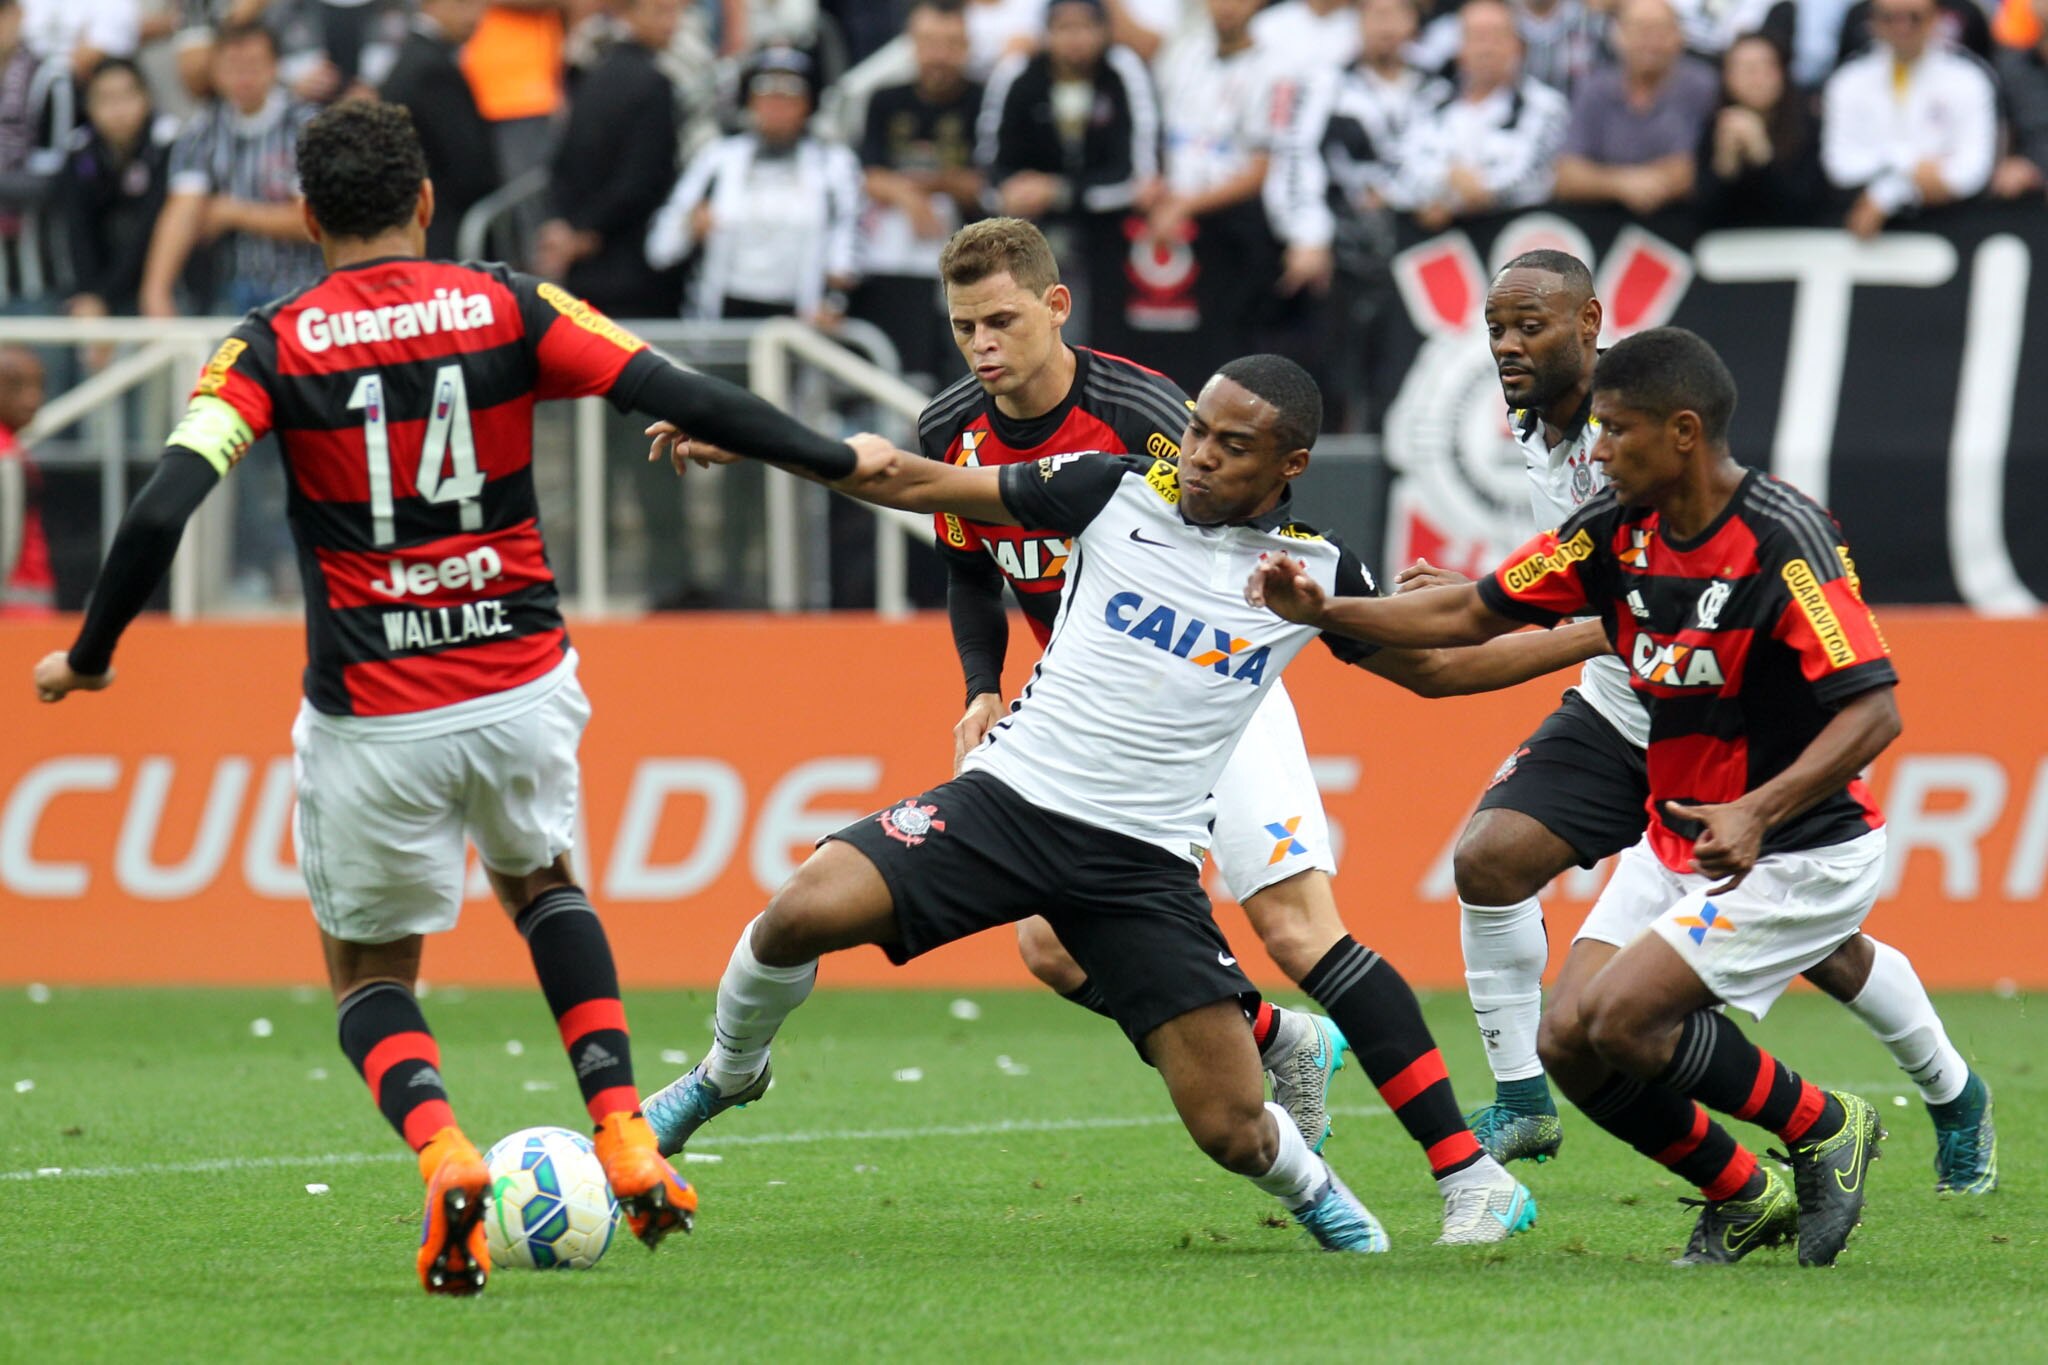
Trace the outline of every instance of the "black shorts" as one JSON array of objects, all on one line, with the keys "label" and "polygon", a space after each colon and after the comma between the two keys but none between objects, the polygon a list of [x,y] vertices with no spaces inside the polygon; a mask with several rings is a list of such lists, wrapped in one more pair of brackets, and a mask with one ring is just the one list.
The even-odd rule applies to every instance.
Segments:
[{"label": "black shorts", "polygon": [[1157,846],[1034,806],[986,773],[969,773],[908,800],[897,803],[827,836],[855,847],[878,868],[892,895],[900,942],[884,948],[897,965],[977,932],[1042,913],[1135,1045],[1159,1025],[1195,1009],[1227,999],[1255,1009],[1258,998],[1216,924],[1196,866]]},{"label": "black shorts", "polygon": [[1561,703],[1500,767],[1478,803],[1478,809],[1509,809],[1530,816],[1573,847],[1586,868],[1637,843],[1647,827],[1649,790],[1645,753],[1629,742],[1575,690],[1568,690]]}]

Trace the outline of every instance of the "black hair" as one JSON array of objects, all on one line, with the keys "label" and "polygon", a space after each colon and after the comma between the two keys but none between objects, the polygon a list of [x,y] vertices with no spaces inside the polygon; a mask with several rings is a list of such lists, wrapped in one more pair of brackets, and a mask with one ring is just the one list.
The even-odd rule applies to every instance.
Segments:
[{"label": "black hair", "polygon": [[429,176],[425,158],[409,113],[402,105],[351,99],[333,106],[313,118],[299,134],[297,168],[306,202],[324,233],[341,238],[369,238],[404,225],[415,211],[422,181]]},{"label": "black hair", "polygon": [[1523,252],[1505,263],[1501,272],[1517,269],[1530,269],[1556,275],[1574,296],[1581,300],[1592,297],[1594,292],[1594,282],[1588,266],[1576,256],[1564,251],[1552,249],[1541,249]]},{"label": "black hair", "polygon": [[1724,362],[1705,340],[1685,328],[1661,327],[1636,334],[1615,344],[1600,355],[1592,383],[1593,392],[1608,391],[1617,393],[1625,405],[1664,419],[1679,411],[1691,410],[1700,418],[1704,439],[1714,447],[1724,444],[1737,399],[1736,384]]},{"label": "black hair", "polygon": [[253,39],[262,41],[268,48],[273,61],[281,55],[279,39],[274,31],[260,20],[248,20],[223,25],[217,32],[214,39],[214,51],[218,52],[234,44]]},{"label": "black hair", "polygon": [[109,55],[101,57],[94,65],[81,86],[81,90],[88,89],[104,75],[123,71],[132,77],[148,99],[153,103],[153,93],[148,80],[137,62],[127,57]]},{"label": "black hair", "polygon": [[1240,357],[1226,363],[1215,373],[1236,383],[1274,407],[1278,415],[1273,431],[1280,450],[1311,449],[1321,429],[1323,406],[1320,391],[1311,375],[1298,363],[1277,354],[1263,353]]}]

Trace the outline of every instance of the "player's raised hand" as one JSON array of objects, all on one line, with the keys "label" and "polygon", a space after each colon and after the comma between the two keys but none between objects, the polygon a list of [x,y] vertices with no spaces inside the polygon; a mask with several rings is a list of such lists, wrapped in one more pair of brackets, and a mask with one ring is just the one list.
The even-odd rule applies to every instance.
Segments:
[{"label": "player's raised hand", "polygon": [[1313,624],[1320,619],[1325,606],[1325,595],[1321,587],[1308,572],[1303,562],[1283,552],[1262,553],[1248,580],[1244,591],[1245,601],[1254,607],[1263,606],[1287,620],[1302,624]]},{"label": "player's raised hand", "polygon": [[1395,579],[1396,594],[1425,588],[1462,585],[1471,581],[1455,571],[1431,564],[1426,558],[1419,558],[1414,563],[1398,572]]},{"label": "player's raised hand", "polygon": [[964,758],[979,745],[989,730],[1003,716],[1005,709],[1001,696],[996,693],[980,693],[972,699],[961,719],[954,728],[954,771],[957,776]]},{"label": "player's raised hand", "polygon": [[1766,829],[1764,822],[1744,803],[1696,804],[1667,800],[1663,805],[1668,816],[1699,823],[1704,828],[1694,844],[1694,870],[1705,875],[1724,877],[1728,880],[1708,891],[1710,896],[1730,892],[1744,880],[1757,861]]},{"label": "player's raised hand", "polygon": [[100,691],[111,685],[115,676],[113,668],[100,675],[85,675],[75,672],[70,665],[67,651],[60,650],[46,654],[34,667],[34,682],[38,699],[45,703],[59,702],[72,691]]}]

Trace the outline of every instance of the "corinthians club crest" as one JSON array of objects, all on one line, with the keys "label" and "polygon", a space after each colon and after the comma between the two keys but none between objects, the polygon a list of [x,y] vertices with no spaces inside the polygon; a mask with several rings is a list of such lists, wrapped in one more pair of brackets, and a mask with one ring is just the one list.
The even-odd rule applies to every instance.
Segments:
[{"label": "corinthians club crest", "polygon": [[[1548,248],[1569,251],[1595,268],[1596,290],[1605,307],[1602,346],[1669,320],[1691,283],[1694,267],[1684,251],[1637,226],[1624,227],[1602,261],[1578,226],[1552,213],[1534,212],[1511,221],[1493,240],[1489,270],[1466,232],[1452,229],[1396,255],[1391,267],[1406,314],[1423,339],[1386,414],[1385,451],[1396,476],[1389,495],[1384,563],[1398,568],[1421,558],[1476,578],[1532,534],[1524,459],[1514,439],[1484,328],[1484,297],[1491,275],[1523,251]],[[1582,499],[1592,491],[1592,470],[1581,465],[1573,470],[1574,496]]]},{"label": "corinthians club crest", "polygon": [[939,808],[935,805],[920,805],[910,799],[897,806],[884,810],[876,817],[884,832],[890,837],[912,847],[922,844],[931,833],[945,831],[946,821],[934,818]]}]

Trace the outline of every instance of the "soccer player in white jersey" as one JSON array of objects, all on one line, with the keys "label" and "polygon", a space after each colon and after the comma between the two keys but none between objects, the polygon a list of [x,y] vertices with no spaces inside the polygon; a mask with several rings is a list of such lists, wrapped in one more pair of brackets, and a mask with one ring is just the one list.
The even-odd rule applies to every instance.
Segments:
[{"label": "soccer player in white jersey", "polygon": [[[1243,1006],[1256,997],[1213,919],[1198,877],[1215,810],[1211,794],[1231,750],[1285,666],[1316,634],[1247,608],[1236,585],[1261,554],[1291,546],[1334,595],[1371,595],[1372,582],[1355,557],[1294,519],[1286,487],[1307,465],[1321,402],[1306,372],[1278,356],[1233,360],[1205,385],[1183,434],[1181,462],[1133,455],[1059,455],[995,468],[955,466],[898,453],[884,473],[847,478],[833,486],[879,505],[1052,530],[1074,537],[1066,592],[1046,651],[1021,699],[948,781],[832,834],[744,931],[719,986],[714,1043],[701,1065],[645,1104],[670,1151],[717,1113],[766,1093],[771,1040],[812,988],[822,954],[873,943],[899,962],[984,929],[1043,912],[1141,1053],[1158,1069],[1190,1134],[1210,1157],[1280,1199],[1326,1249],[1377,1252],[1387,1243],[1376,1221],[1309,1148],[1282,1108],[1264,1104],[1260,1067]],[[1498,1241],[1534,1221],[1529,1195],[1451,1121],[1472,1152],[1449,1181],[1444,1242]],[[1345,935],[1301,984],[1340,1019],[1356,999],[1413,999],[1395,972]],[[1530,678],[1590,655],[1600,641],[1526,637],[1506,642]],[[1411,1089],[1449,1098],[1439,1058],[1434,1073],[1417,1064]],[[1333,645],[1340,658],[1398,666],[1371,653]],[[856,437],[864,470],[887,443]],[[1428,655],[1381,652],[1421,669]],[[1435,1055],[1424,1030],[1415,1054]]]},{"label": "soccer player in white jersey", "polygon": [[[1457,846],[1454,860],[1468,988],[1496,1081],[1496,1102],[1468,1117],[1479,1140],[1501,1161],[1557,1153],[1562,1131],[1538,1053],[1541,980],[1549,951],[1539,896],[1548,882],[1575,865],[1590,866],[1635,844],[1646,825],[1648,716],[1618,656],[1593,658],[1562,702],[1507,758],[1482,796]],[[1535,528],[1559,526],[1606,485],[1606,474],[1591,454],[1600,429],[1588,413],[1602,312],[1587,265],[1565,252],[1535,251],[1516,257],[1494,278],[1484,309],[1490,342],[1528,474]],[[1937,1131],[1937,1190],[1983,1194],[1996,1184],[1996,1148],[1989,1090],[1958,1053],[1909,961],[1897,950],[1859,933],[1805,975],[1865,1022],[1920,1091]],[[1463,580],[1422,562],[1400,572],[1400,591]]]}]

